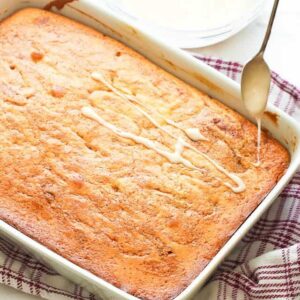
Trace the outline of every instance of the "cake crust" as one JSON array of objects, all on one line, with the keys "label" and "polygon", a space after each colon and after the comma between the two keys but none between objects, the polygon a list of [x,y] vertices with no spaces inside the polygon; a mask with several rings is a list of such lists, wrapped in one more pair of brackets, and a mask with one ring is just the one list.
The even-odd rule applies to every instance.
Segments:
[{"label": "cake crust", "polygon": [[[229,108],[164,71],[128,47],[90,28],[58,15],[38,9],[24,9],[0,23],[0,129],[1,133],[0,178],[0,218],[69,260],[140,299],[162,300],[173,299],[195,278],[283,175],[289,164],[289,155],[286,149],[266,133],[262,134],[261,167],[255,167],[257,130],[253,124]],[[199,155],[186,152],[202,171],[192,170],[181,164],[174,164],[150,149],[113,133],[80,113],[83,107],[92,105],[97,113],[117,126],[138,135],[155,140],[171,148],[173,141],[99,81],[92,79],[93,72],[100,72],[115,86],[183,126],[198,128],[208,140],[191,143],[198,149],[241,178],[246,186],[245,192],[235,193],[222,183],[230,180]],[[176,134],[181,134],[162,121],[161,125]]]}]

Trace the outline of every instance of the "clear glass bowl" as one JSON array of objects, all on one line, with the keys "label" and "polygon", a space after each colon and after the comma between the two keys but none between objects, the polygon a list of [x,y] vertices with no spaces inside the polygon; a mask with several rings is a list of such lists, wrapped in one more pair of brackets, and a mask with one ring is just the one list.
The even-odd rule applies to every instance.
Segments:
[{"label": "clear glass bowl", "polygon": [[175,46],[182,48],[195,48],[207,46],[220,42],[232,36],[244,28],[257,18],[262,11],[265,1],[263,0],[248,0],[256,3],[249,10],[242,13],[238,17],[234,17],[229,21],[216,27],[212,26],[209,28],[183,28],[185,29],[166,27],[168,26],[161,26],[145,20],[129,11],[127,7],[123,5],[122,0],[105,0],[107,6],[121,17],[131,20],[139,27],[143,27],[152,32],[154,35],[159,36]]}]

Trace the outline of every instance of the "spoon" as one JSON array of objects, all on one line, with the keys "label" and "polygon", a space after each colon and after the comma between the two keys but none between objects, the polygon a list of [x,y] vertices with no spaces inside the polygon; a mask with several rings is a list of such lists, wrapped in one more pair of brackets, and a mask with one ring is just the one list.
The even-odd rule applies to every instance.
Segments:
[{"label": "spoon", "polygon": [[266,107],[270,88],[271,77],[271,73],[269,68],[263,57],[271,32],[279,1],[280,0],[274,0],[273,8],[263,42],[258,54],[245,65],[242,74],[241,83],[241,87],[242,99],[244,103],[245,107],[252,116],[257,119],[260,119]]}]

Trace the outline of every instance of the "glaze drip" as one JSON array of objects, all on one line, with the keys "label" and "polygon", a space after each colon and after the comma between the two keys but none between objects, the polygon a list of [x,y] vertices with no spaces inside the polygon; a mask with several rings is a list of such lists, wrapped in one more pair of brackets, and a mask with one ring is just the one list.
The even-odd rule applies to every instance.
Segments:
[{"label": "glaze drip", "polygon": [[257,152],[256,163],[254,163],[255,168],[256,167],[259,167],[261,164],[260,154],[261,150],[261,118],[258,118],[256,119],[257,123]]},{"label": "glaze drip", "polygon": [[[194,138],[199,141],[200,138],[205,139],[205,137],[202,138],[202,135],[199,130],[195,133],[195,128],[190,128],[186,129],[176,122],[166,118],[159,113],[148,107],[139,101],[135,96],[126,94],[120,91],[107,81],[101,73],[97,72],[93,72],[91,76],[93,79],[101,82],[108,88],[122,99],[127,101],[136,109],[143,115],[155,126],[166,134],[178,141],[178,137],[171,132],[167,129],[163,127],[151,116],[145,111],[140,107],[142,107],[158,115],[168,124],[184,132],[190,139],[194,141],[192,138]],[[245,188],[245,185],[242,179],[241,179],[235,174],[229,172],[224,168],[205,154],[186,141],[182,140],[183,146],[190,149],[199,154],[204,158],[210,162],[216,169],[235,182],[236,187],[229,183],[222,183],[236,193],[244,192]],[[192,162],[187,161],[189,165]],[[172,163],[172,159],[168,158]],[[217,180],[221,181],[220,179],[216,178]]]},{"label": "glaze drip", "polygon": [[193,150],[200,155],[205,158],[211,163],[221,172],[235,182],[237,186],[234,186],[229,183],[224,182],[220,179],[216,178],[217,180],[222,182],[225,186],[229,187],[233,192],[237,193],[241,192],[245,190],[245,185],[243,181],[236,175],[229,172],[205,154],[201,152],[185,141],[180,137],[176,138],[175,151],[173,152],[167,151],[161,148],[158,143],[153,142],[153,141],[143,137],[122,130],[105,120],[100,116],[96,113],[92,107],[82,107],[82,114],[87,117],[97,122],[103,126],[109,129],[116,134],[122,137],[130,139],[137,143],[141,144],[148,148],[153,150],[173,163],[180,163],[189,168],[195,170],[202,172],[202,170],[194,165],[192,162],[182,156],[185,147]]},{"label": "glaze drip", "polygon": [[185,130],[186,135],[192,140],[196,142],[197,141],[208,141],[208,139],[203,136],[198,128],[189,128]]}]

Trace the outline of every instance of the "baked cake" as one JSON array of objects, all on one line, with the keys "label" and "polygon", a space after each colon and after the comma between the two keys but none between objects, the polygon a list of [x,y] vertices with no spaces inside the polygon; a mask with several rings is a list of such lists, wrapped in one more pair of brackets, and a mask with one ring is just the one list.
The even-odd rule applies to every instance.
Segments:
[{"label": "baked cake", "polygon": [[6,222],[74,263],[127,292],[142,299],[173,299],[190,284],[283,175],[289,163],[289,154],[278,142],[266,133],[262,135],[261,164],[256,166],[256,126],[234,111],[164,71],[128,47],[90,28],[58,15],[38,9],[24,9],[2,22],[0,26],[0,128],[1,133],[0,180],[0,218]]}]

